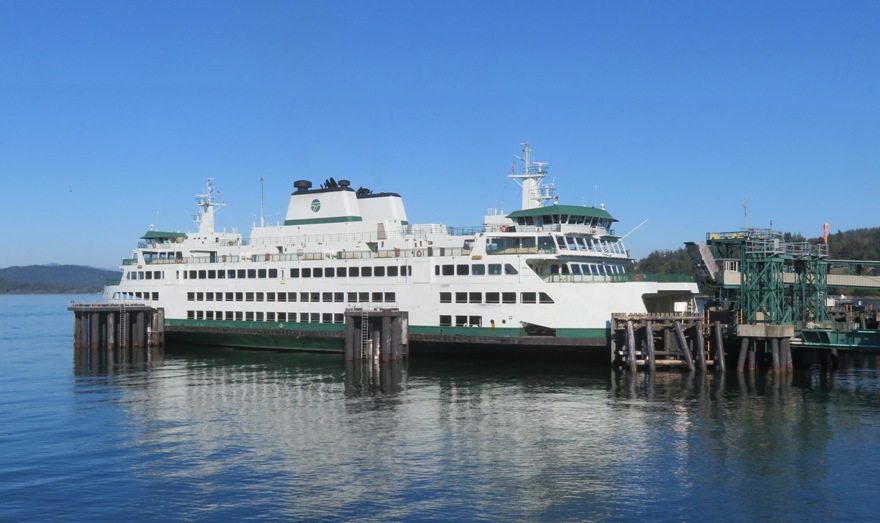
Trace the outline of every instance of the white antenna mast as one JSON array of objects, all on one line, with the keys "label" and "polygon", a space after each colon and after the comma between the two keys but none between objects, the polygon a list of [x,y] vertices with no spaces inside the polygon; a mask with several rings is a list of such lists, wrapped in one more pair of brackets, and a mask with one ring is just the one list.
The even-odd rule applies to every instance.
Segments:
[{"label": "white antenna mast", "polygon": [[512,173],[507,177],[515,180],[522,189],[521,209],[529,209],[541,207],[546,202],[554,199],[553,189],[552,184],[539,185],[547,173],[547,162],[531,162],[530,147],[528,142],[523,142],[523,147],[524,157],[520,158],[524,164],[524,174],[516,174]]}]

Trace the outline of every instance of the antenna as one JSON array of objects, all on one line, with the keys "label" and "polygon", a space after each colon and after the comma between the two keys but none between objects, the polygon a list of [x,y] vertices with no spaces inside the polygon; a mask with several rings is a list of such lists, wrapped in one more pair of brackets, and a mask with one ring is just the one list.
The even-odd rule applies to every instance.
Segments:
[{"label": "antenna", "polygon": [[744,228],[747,228],[748,220],[748,198],[744,196],[744,201],[743,205],[744,211]]}]

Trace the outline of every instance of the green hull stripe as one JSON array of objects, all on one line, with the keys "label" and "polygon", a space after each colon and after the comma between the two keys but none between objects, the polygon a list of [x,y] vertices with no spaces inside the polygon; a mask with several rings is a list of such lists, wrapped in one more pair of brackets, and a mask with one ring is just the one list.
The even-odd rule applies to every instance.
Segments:
[{"label": "green hull stripe", "polygon": [[[241,330],[249,329],[315,332],[319,337],[321,333],[344,333],[345,324],[280,322],[232,321],[166,319],[165,324],[170,327],[180,327]],[[525,330],[514,328],[467,327],[444,326],[443,327],[409,325],[408,333],[420,335],[438,335],[494,337],[526,337]],[[606,329],[600,328],[582,328],[578,329],[557,329],[556,338],[578,338],[597,339],[606,338],[607,334]]]},{"label": "green hull stripe", "polygon": [[288,226],[293,225],[300,225],[323,224],[335,223],[358,222],[363,221],[361,216],[340,216],[340,217],[306,219],[297,219],[285,220],[284,225]]},{"label": "green hull stripe", "polygon": [[314,323],[284,322],[229,321],[207,320],[199,320],[165,319],[165,325],[172,327],[184,327],[232,329],[262,329],[307,331],[318,332],[344,332],[344,324]]}]

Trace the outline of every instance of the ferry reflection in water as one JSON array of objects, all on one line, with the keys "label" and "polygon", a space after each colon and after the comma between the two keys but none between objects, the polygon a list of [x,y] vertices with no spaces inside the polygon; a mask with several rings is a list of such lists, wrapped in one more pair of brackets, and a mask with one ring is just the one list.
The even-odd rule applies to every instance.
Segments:
[{"label": "ferry reflection in water", "polygon": [[100,381],[112,391],[113,404],[125,409],[132,440],[123,451],[142,453],[133,472],[152,487],[146,516],[174,513],[180,517],[247,517],[364,520],[441,519],[445,520],[690,519],[716,513],[729,520],[861,517],[873,501],[857,500],[857,490],[837,486],[853,483],[852,474],[877,479],[879,465],[837,458],[875,454],[880,448],[878,419],[852,413],[880,408],[875,371],[812,371],[776,376],[765,373],[699,374],[669,370],[634,375],[605,368],[556,363],[418,359],[407,362],[344,363],[339,355],[298,354],[170,347],[162,354],[123,362],[79,361],[75,367],[83,393],[92,394]]}]

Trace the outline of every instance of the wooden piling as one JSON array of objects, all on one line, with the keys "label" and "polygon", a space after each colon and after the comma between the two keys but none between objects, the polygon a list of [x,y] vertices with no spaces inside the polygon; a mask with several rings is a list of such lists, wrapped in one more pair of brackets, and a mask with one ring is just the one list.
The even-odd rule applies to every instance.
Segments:
[{"label": "wooden piling", "polygon": [[750,339],[747,337],[742,337],[741,340],[740,349],[737,366],[737,372],[743,372],[745,365],[747,356],[749,352],[750,344]]},{"label": "wooden piling", "polygon": [[628,320],[626,323],[626,343],[628,354],[628,360],[630,371],[635,372],[637,368],[635,341],[635,337],[634,333],[632,320]]},{"label": "wooden piling", "polygon": [[700,371],[706,372],[706,363],[705,342],[703,332],[703,321],[698,321],[695,328],[695,332],[696,356],[699,360]]},{"label": "wooden piling", "polygon": [[656,367],[656,360],[654,340],[653,333],[653,327],[652,323],[649,319],[646,323],[646,348],[648,364],[651,371],[654,371]]},{"label": "wooden piling", "polygon": [[780,361],[779,338],[771,338],[771,346],[772,368],[773,372],[776,373],[780,372]]},{"label": "wooden piling", "polygon": [[345,311],[344,357],[345,361],[350,361],[364,359],[389,361],[408,357],[407,313],[394,309],[379,309],[367,310],[356,308],[350,308]]},{"label": "wooden piling", "polygon": [[677,320],[674,323],[674,328],[675,334],[684,356],[689,370],[694,370],[695,368],[689,345],[682,329],[681,322]]},{"label": "wooden piling", "polygon": [[784,338],[780,340],[780,365],[784,371],[789,372],[793,370],[793,363],[790,344],[790,340],[788,338]]},{"label": "wooden piling", "polygon": [[714,358],[716,367],[716,369],[721,371],[723,373],[726,369],[723,335],[721,321],[714,321],[715,330],[715,345],[716,345]]}]

